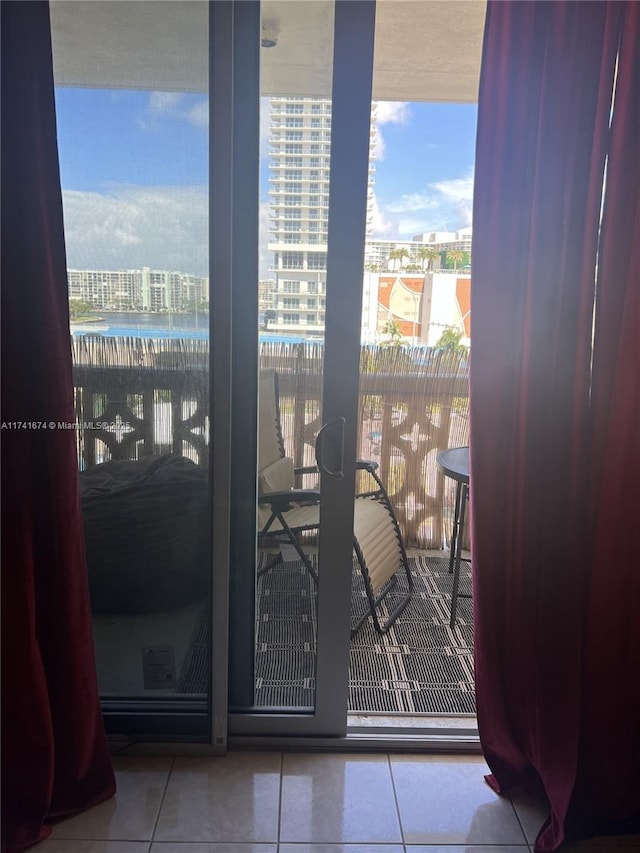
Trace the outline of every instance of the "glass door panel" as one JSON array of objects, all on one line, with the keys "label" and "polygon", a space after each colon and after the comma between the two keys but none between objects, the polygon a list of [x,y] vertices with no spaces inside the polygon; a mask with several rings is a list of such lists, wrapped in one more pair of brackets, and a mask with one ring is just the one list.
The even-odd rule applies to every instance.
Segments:
[{"label": "glass door panel", "polygon": [[[305,547],[297,552],[277,519],[270,519],[271,507],[262,493],[280,486],[319,489],[318,473],[297,477],[292,470],[315,465],[314,442],[322,423],[322,394],[326,292],[327,239],[330,164],[333,3],[313,2],[302,8],[299,4],[261,3],[262,45],[260,51],[260,225],[259,278],[253,294],[255,313],[250,317],[245,299],[235,307],[255,330],[257,349],[250,379],[242,383],[242,392],[254,386],[257,397],[258,450],[254,486],[260,494],[253,531],[237,529],[237,535],[255,544],[242,569],[239,559],[231,568],[231,670],[230,703],[233,710],[269,710],[314,713],[315,695],[319,502],[307,508],[313,527],[301,537]],[[320,90],[292,86],[289,70],[290,50],[283,55],[281,39],[293,46],[294,55],[317,56],[316,73],[323,79]],[[289,34],[296,31],[295,44]]]},{"label": "glass door panel", "polygon": [[[312,713],[315,707],[319,565],[320,476],[315,464],[315,441],[323,423],[322,399],[325,335],[327,244],[331,150],[331,97],[333,10],[330,3],[311,3],[311,11],[325,40],[321,53],[324,88],[316,95],[304,87],[262,96],[261,137],[266,140],[261,166],[261,203],[269,208],[269,234],[263,234],[266,271],[259,286],[258,541],[256,568],[255,707]],[[268,495],[283,489],[305,490],[306,502],[276,503]],[[293,5],[277,22],[278,32],[294,27],[301,11]],[[305,26],[298,49],[308,53],[318,48],[312,28]],[[262,50],[262,85],[275,76],[268,48]],[[275,14],[265,2],[262,12],[264,27],[276,26]]]},{"label": "glass door panel", "polygon": [[78,458],[99,687],[108,730],[144,737],[185,736],[206,739],[209,729],[210,673],[212,502],[210,467],[208,176],[208,38],[188,46],[193,61],[188,74],[175,58],[183,54],[192,27],[208,32],[208,3],[185,4],[183,26],[176,27],[171,4],[156,4],[152,19],[142,3],[103,4],[52,3],[52,24],[60,162],[64,203],[77,425]]},{"label": "glass door panel", "polygon": [[[258,452],[256,462],[257,524],[255,532],[245,531],[246,538],[258,544],[241,596],[231,599],[230,614],[255,615],[253,645],[231,671],[232,732],[342,734],[346,729],[346,697],[353,542],[353,497],[363,254],[367,198],[373,4],[262,3],[261,195],[261,271],[254,323],[260,343],[253,381],[257,394]],[[323,465],[323,474],[315,466],[318,458]]]},{"label": "glass door panel", "polygon": [[[452,630],[450,622],[452,587],[448,550],[437,553],[449,538],[456,500],[455,483],[444,478],[435,461],[440,450],[469,444],[468,384],[470,325],[472,169],[477,111],[473,91],[448,91],[442,79],[427,86],[425,73],[412,62],[413,76],[394,87],[389,71],[389,33],[409,58],[417,55],[425,9],[416,4],[401,21],[389,3],[378,6],[375,64],[377,69],[370,169],[376,173],[376,205],[385,223],[385,233],[368,235],[363,273],[362,355],[360,383],[359,456],[375,461],[399,523],[402,540],[411,549],[406,571],[398,570],[382,594],[387,614],[406,603],[388,632],[380,633],[369,619],[352,639],[349,681],[349,732],[362,734],[386,726],[391,734],[426,732],[431,727],[475,726],[472,601],[467,598]],[[453,51],[456,37],[448,25],[432,27],[432,37]],[[469,564],[462,575],[465,592],[470,592]],[[476,23],[479,49],[482,21]],[[469,102],[446,102],[453,96]],[[404,93],[415,101],[397,100]]]}]

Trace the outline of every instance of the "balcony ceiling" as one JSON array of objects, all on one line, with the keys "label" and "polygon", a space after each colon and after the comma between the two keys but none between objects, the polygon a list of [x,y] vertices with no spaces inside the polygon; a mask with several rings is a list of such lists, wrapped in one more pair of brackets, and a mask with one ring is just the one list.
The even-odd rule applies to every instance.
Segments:
[{"label": "balcony ceiling", "polygon": [[[51,18],[56,81],[59,85],[170,91],[207,91],[207,3],[202,0],[129,0],[109,3],[102,0],[51,0]],[[374,100],[476,102],[477,96],[486,0],[378,0],[376,22]],[[331,51],[333,24],[333,3],[326,0],[263,0],[262,11],[263,24],[271,24],[277,32],[277,45],[262,49],[262,95],[288,94],[329,96],[331,91]]]}]

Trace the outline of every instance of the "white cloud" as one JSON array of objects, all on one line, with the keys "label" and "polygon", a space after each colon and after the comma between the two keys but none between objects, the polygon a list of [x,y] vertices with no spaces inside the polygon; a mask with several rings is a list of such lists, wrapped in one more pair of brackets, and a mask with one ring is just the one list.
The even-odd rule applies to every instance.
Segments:
[{"label": "white cloud", "polygon": [[70,191],[63,192],[67,263],[69,268],[84,269],[136,269],[146,266],[208,276],[208,193],[205,187],[145,187],[125,185],[113,187],[106,193]]},{"label": "white cloud", "polygon": [[474,177],[472,172],[464,178],[447,181],[437,182],[432,185],[435,190],[451,205],[458,220],[457,228],[464,227],[471,225],[472,219],[473,197]]},{"label": "white cloud", "polygon": [[[208,276],[208,196],[206,187],[145,187],[127,185],[111,187],[108,193],[63,191],[67,267],[75,269],[138,269],[144,266]],[[272,255],[267,249],[270,228],[269,205],[268,201],[259,204],[259,273],[261,278],[269,278]]]},{"label": "white cloud", "polygon": [[435,209],[441,204],[441,201],[436,195],[427,193],[413,193],[402,195],[398,200],[387,205],[387,211],[395,213],[402,213],[412,211]]},{"label": "white cloud", "polygon": [[185,103],[186,96],[182,93],[164,92],[151,92],[144,111],[137,117],[137,124],[141,129],[154,131],[160,127],[160,117],[167,117],[171,119],[188,122],[197,127],[208,128],[209,124],[209,107],[207,98],[188,107]]},{"label": "white cloud", "polygon": [[382,101],[376,103],[375,141],[374,148],[374,158],[379,161],[384,160],[386,155],[386,145],[381,128],[382,125],[391,124],[405,124],[409,123],[411,116],[410,106],[408,102]]},{"label": "white cloud", "polygon": [[411,117],[411,111],[409,102],[391,101],[378,101],[376,104],[377,125],[390,124],[407,124]]},{"label": "white cloud", "polygon": [[397,229],[403,239],[409,239],[418,234],[420,234],[426,231],[434,230],[435,229],[426,224],[429,220],[418,217],[403,217],[398,220]]},{"label": "white cloud", "polygon": [[405,237],[424,231],[441,230],[456,230],[470,225],[472,220],[473,190],[474,179],[472,169],[464,177],[434,182],[428,185],[426,191],[404,194],[397,199],[383,206],[385,212],[390,215],[401,235]]},{"label": "white cloud", "polygon": [[209,127],[209,106],[208,101],[203,101],[194,105],[186,114],[188,121],[197,127]]},{"label": "white cloud", "polygon": [[150,113],[160,114],[167,113],[173,113],[183,97],[182,93],[153,91],[149,97],[147,109]]},{"label": "white cloud", "polygon": [[472,173],[464,178],[454,179],[447,181],[434,182],[431,186],[446,197],[451,199],[468,198],[472,198],[474,177]]},{"label": "white cloud", "polygon": [[114,238],[117,244],[121,246],[133,245],[137,245],[141,243],[141,239],[139,235],[122,228],[116,228],[114,232]]},{"label": "white cloud", "polygon": [[392,239],[399,236],[397,223],[384,212],[381,208],[374,193],[372,193],[372,203],[371,210],[372,214],[371,231],[370,229],[371,238]]},{"label": "white cloud", "polygon": [[374,149],[373,158],[378,161],[384,160],[386,155],[386,144],[383,135],[378,127],[375,132],[374,145]]}]

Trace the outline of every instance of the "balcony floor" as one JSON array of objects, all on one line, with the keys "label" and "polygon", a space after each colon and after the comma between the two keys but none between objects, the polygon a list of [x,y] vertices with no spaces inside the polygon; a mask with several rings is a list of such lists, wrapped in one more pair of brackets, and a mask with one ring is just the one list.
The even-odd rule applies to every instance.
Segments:
[{"label": "balcony floor", "polygon": [[[349,711],[353,714],[419,715],[475,715],[472,610],[470,598],[460,598],[455,629],[449,627],[452,576],[448,572],[448,558],[438,551],[436,556],[412,551],[409,560],[415,586],[411,601],[387,634],[379,636],[369,618],[351,640],[350,657]],[[301,562],[278,562],[260,576],[258,587],[258,625],[256,649],[256,704],[261,707],[301,707],[313,705],[315,650],[315,586]],[[368,608],[358,574],[354,574],[352,610],[354,619]],[[470,569],[467,561],[461,573],[460,592],[470,592]],[[389,607],[393,608],[393,597],[402,596],[408,582],[399,573],[397,590],[389,594]]]}]

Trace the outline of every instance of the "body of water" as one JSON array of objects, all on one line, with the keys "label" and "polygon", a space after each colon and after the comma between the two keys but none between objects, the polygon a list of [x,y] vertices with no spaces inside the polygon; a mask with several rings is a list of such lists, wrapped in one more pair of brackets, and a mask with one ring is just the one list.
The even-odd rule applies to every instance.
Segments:
[{"label": "body of water", "polygon": [[[99,318],[94,322],[71,324],[71,332],[73,336],[133,337],[152,339],[178,339],[207,340],[209,336],[209,317],[208,313],[188,314],[173,314],[109,312],[99,312]],[[298,343],[307,340],[304,336],[282,335],[261,331],[259,337],[261,341],[271,341],[285,343]]]}]

